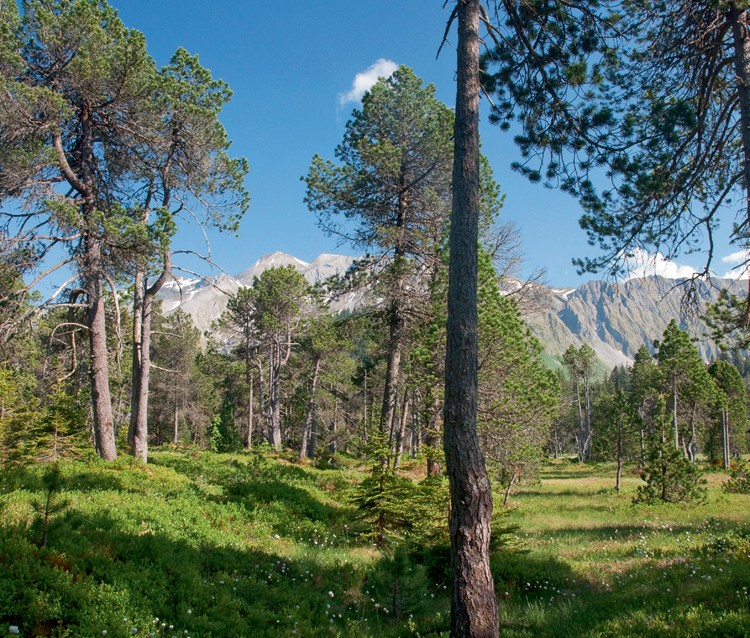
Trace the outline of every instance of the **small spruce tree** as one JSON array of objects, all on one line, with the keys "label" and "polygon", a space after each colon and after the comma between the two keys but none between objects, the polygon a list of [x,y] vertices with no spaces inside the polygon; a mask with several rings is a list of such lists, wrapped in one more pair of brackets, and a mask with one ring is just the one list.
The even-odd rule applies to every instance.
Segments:
[{"label": "small spruce tree", "polygon": [[687,459],[682,452],[667,441],[666,435],[668,418],[665,413],[664,405],[662,402],[661,423],[661,435],[652,439],[647,463],[640,474],[646,485],[640,485],[633,501],[637,503],[672,502],[701,502],[705,500],[706,490],[705,486],[706,482],[698,466]]}]

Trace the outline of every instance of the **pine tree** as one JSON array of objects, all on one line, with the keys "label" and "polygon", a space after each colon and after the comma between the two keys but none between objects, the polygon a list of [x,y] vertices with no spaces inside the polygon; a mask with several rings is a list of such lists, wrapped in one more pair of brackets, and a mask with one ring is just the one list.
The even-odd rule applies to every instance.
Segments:
[{"label": "pine tree", "polygon": [[705,418],[705,412],[716,395],[716,387],[696,349],[686,332],[679,329],[676,321],[672,320],[665,330],[662,340],[657,343],[657,353],[656,357],[661,381],[661,390],[670,395],[674,448],[678,449],[682,448],[685,456],[694,459],[695,450],[701,425]]},{"label": "pine tree", "polygon": [[544,447],[548,440],[552,422],[557,413],[560,391],[556,376],[546,368],[542,359],[542,346],[521,319],[517,306],[512,298],[501,294],[497,275],[488,253],[479,250],[479,342],[478,429],[482,448],[493,470],[497,471],[500,482],[506,489],[506,502],[512,488],[519,477],[532,478],[542,460]]},{"label": "pine tree", "polygon": [[402,66],[388,79],[381,78],[363,98],[361,110],[355,110],[347,125],[343,140],[334,153],[338,162],[326,161],[316,154],[305,180],[307,187],[306,204],[317,216],[318,224],[326,233],[340,237],[369,252],[373,258],[361,262],[359,271],[368,276],[382,299],[388,328],[385,378],[379,427],[394,441],[398,429],[404,366],[411,331],[414,303],[429,278],[436,247],[442,243],[450,202],[453,113],[436,99],[434,85],[425,86],[412,70]]},{"label": "pine tree", "polygon": [[[679,449],[674,447],[663,434],[652,437],[646,466],[642,470],[641,477],[646,485],[639,486],[634,502],[651,503],[658,501],[667,502],[700,502],[704,500],[706,492],[705,486],[706,482],[702,477],[699,467],[689,461]],[[662,433],[666,432],[670,418],[666,412],[665,406],[662,401],[659,420]]]}]

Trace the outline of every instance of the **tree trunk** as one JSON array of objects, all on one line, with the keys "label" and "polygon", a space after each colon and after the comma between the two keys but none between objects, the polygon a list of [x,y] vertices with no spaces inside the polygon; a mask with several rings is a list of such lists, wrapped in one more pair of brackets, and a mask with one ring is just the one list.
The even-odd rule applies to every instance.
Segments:
[{"label": "tree trunk", "polygon": [[438,445],[440,438],[440,431],[439,414],[433,413],[429,421],[426,426],[425,439],[425,443],[428,448],[427,457],[427,476],[438,476],[442,474],[443,468],[438,452]]},{"label": "tree trunk", "polygon": [[[331,439],[329,445],[329,450],[332,454],[336,454],[338,450],[338,401],[339,401],[337,392],[333,392],[334,396],[334,404],[333,417],[331,427]],[[313,424],[313,439],[315,436],[315,421]]]},{"label": "tree trunk", "polygon": [[391,303],[389,322],[389,338],[388,353],[386,365],[386,373],[381,416],[381,434],[389,436],[388,442],[393,445],[397,427],[398,396],[401,374],[401,363],[405,325],[403,314],[401,307],[402,299],[396,298]]},{"label": "tree trunk", "polygon": [[313,455],[313,428],[315,416],[315,406],[316,408],[315,396],[319,374],[322,358],[318,355],[315,360],[310,391],[310,398],[308,402],[306,417],[303,430],[299,453],[299,458],[302,459]]},{"label": "tree trunk", "polygon": [[731,464],[729,438],[729,418],[728,411],[725,407],[722,411],[722,435],[723,457],[723,464],[725,469],[730,470]]},{"label": "tree trunk", "polygon": [[577,449],[579,461],[582,464],[584,460],[584,446],[585,437],[584,428],[584,419],[583,406],[580,389],[580,380],[577,378],[575,383],[576,387],[576,399],[578,411],[578,432],[576,436]]},{"label": "tree trunk", "polygon": [[138,426],[139,403],[141,395],[140,389],[142,385],[141,377],[142,367],[142,326],[144,295],[145,295],[144,273],[139,267],[134,278],[133,301],[132,355],[131,390],[131,404],[128,434],[128,444],[133,454],[137,457],[135,437]]},{"label": "tree trunk", "polygon": [[253,412],[254,407],[253,384],[251,362],[246,362],[248,390],[247,413],[248,422],[247,427],[246,446],[248,450],[252,448],[253,424],[254,415]]},{"label": "tree trunk", "polygon": [[131,402],[131,417],[128,438],[134,458],[146,464],[148,456],[148,391],[150,375],[150,349],[151,311],[152,301],[144,298],[142,308],[140,344],[140,352],[138,357],[134,356],[133,364],[134,368]]},{"label": "tree trunk", "polygon": [[400,467],[402,455],[403,455],[407,424],[410,414],[409,405],[410,407],[409,397],[409,393],[404,391],[403,399],[401,408],[401,412],[398,431],[395,442],[394,470]]},{"label": "tree trunk", "polygon": [[172,444],[177,446],[179,442],[179,410],[176,402],[175,401],[174,412],[174,418],[173,429]]},{"label": "tree trunk", "polygon": [[513,474],[506,489],[504,494],[503,505],[503,510],[508,509],[507,508],[512,490],[515,484],[520,478],[521,470],[520,466],[515,466]]},{"label": "tree trunk", "polygon": [[584,379],[585,418],[584,424],[585,424],[584,434],[583,455],[585,461],[589,461],[591,456],[591,444],[592,440],[591,419],[591,393],[590,380],[587,375]]},{"label": "tree trunk", "polygon": [[103,273],[101,247],[99,239],[89,234],[85,239],[86,285],[89,302],[87,317],[90,338],[91,362],[90,378],[91,382],[94,437],[97,454],[105,460],[113,460],[117,457],[109,380],[106,332],[105,307],[102,284]]},{"label": "tree trunk", "polygon": [[618,494],[621,490],[621,481],[623,462],[623,424],[619,420],[619,415],[618,417],[618,421],[616,425],[617,429],[616,448],[616,460],[617,464],[616,477],[616,484],[615,489]]},{"label": "tree trunk", "polygon": [[134,308],[133,367],[131,397],[131,415],[128,439],[133,457],[146,464],[148,457],[148,405],[151,361],[150,357],[151,329],[153,314],[153,305],[156,296],[166,281],[171,270],[171,258],[168,252],[163,257],[163,269],[156,281],[148,289],[146,274],[136,273],[136,291],[134,295]]},{"label": "tree trunk", "polygon": [[457,91],[454,137],[453,202],[451,215],[446,364],[444,443],[451,495],[450,529],[453,578],[451,609],[451,637],[497,638],[499,632],[497,605],[490,566],[490,534],[492,511],[492,492],[476,430],[477,396],[477,270],[479,191],[479,149],[478,126],[479,102],[479,0],[457,0],[458,24]]},{"label": "tree trunk", "polygon": [[734,63],[739,99],[741,131],[741,138],[744,156],[743,179],[746,194],[745,217],[745,224],[750,226],[750,35],[748,31],[749,24],[748,13],[746,9],[737,7],[735,2],[731,2],[728,19],[731,23],[732,29],[734,52]]},{"label": "tree trunk", "polygon": [[275,340],[271,348],[269,390],[269,442],[275,450],[281,451],[281,430],[280,407],[280,376],[282,364],[281,359],[280,344]]},{"label": "tree trunk", "polygon": [[680,442],[678,420],[678,391],[676,383],[676,380],[673,380],[673,389],[673,414],[674,436],[674,441],[675,449],[678,450],[680,449]]}]

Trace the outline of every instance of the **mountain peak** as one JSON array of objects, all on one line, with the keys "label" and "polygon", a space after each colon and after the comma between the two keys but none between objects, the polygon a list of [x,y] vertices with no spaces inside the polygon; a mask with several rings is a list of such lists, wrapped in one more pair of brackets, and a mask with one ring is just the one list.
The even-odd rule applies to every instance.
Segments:
[{"label": "mountain peak", "polygon": [[253,282],[254,277],[260,276],[263,271],[269,268],[292,266],[298,271],[303,272],[308,268],[309,264],[293,256],[280,251],[263,255],[248,269],[235,276],[241,285],[247,286],[251,286]]}]

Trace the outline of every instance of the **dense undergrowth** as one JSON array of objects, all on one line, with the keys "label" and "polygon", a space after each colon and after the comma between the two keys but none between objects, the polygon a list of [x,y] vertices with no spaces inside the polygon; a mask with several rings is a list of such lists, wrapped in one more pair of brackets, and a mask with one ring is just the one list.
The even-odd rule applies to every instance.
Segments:
[{"label": "dense undergrowth", "polygon": [[[429,548],[394,542],[386,551],[375,548],[365,519],[356,511],[357,489],[367,474],[356,467],[325,469],[295,464],[260,453],[229,455],[184,451],[160,451],[145,468],[124,460],[113,463],[62,463],[56,488],[49,468],[31,467],[4,470],[0,479],[0,636],[17,631],[20,636],[191,636],[195,638],[245,636],[447,636],[449,602],[447,552],[443,538],[433,539]],[[504,540],[493,557],[504,636],[750,636],[750,496],[722,492],[723,472],[710,475],[708,502],[698,507],[632,505],[639,479],[628,477],[620,494],[613,492],[610,466],[548,465],[539,484],[525,485],[497,526]]]}]

